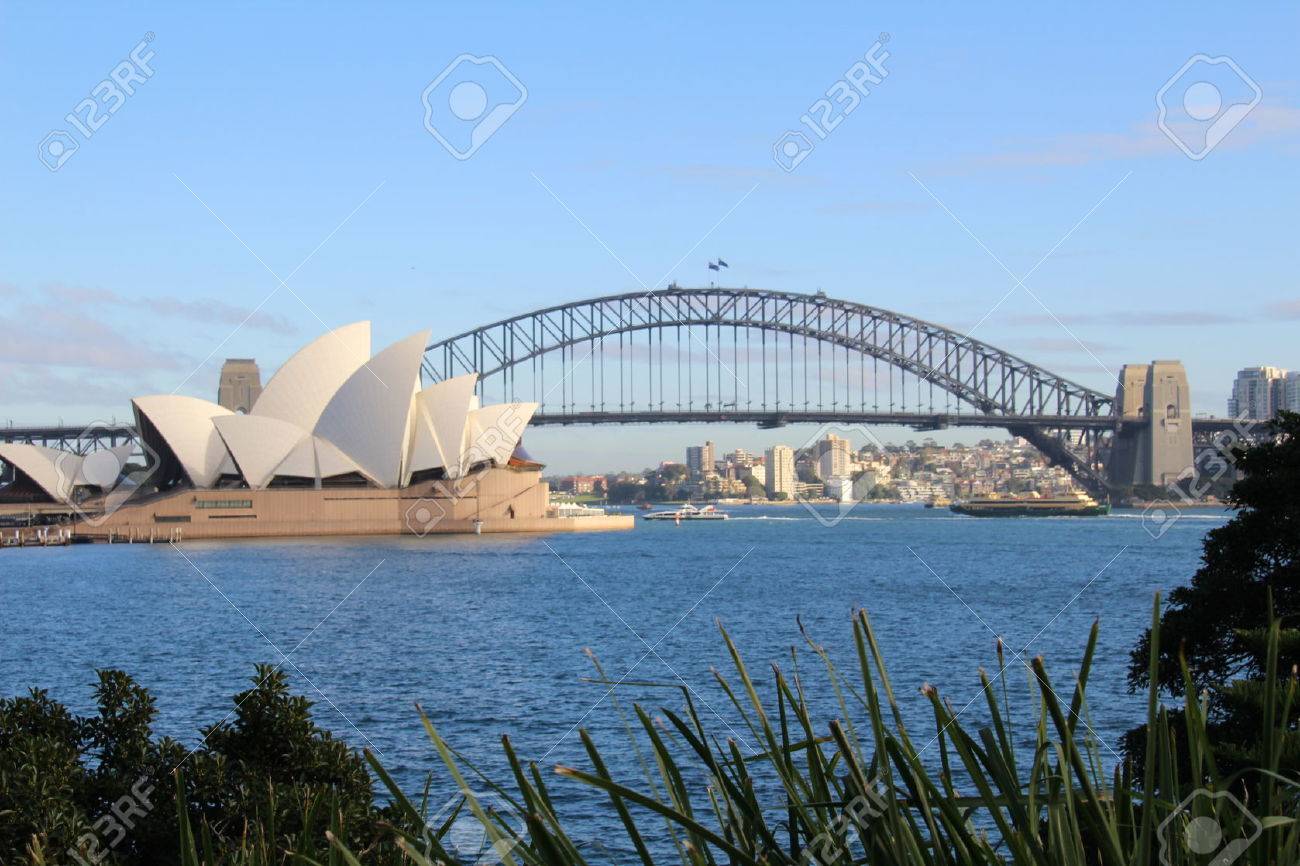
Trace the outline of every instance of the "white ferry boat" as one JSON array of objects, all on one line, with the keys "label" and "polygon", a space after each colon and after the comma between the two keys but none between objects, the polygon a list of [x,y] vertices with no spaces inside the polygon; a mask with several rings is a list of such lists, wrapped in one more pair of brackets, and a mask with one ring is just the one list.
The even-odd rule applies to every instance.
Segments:
[{"label": "white ferry boat", "polygon": [[602,508],[590,506],[574,502],[552,501],[549,510],[553,516],[561,518],[571,518],[601,516],[605,516],[607,512]]},{"label": "white ferry boat", "polygon": [[688,520],[729,520],[730,514],[718,510],[710,504],[700,508],[686,504],[677,509],[654,512],[642,516],[646,520],[673,520],[677,522]]}]

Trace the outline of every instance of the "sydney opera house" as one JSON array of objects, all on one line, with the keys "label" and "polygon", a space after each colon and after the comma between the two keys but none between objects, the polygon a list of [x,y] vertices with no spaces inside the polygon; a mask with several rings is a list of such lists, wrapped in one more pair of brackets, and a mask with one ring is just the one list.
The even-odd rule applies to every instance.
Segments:
[{"label": "sydney opera house", "polygon": [[78,535],[116,540],[354,534],[409,534],[623,528],[632,519],[618,516],[569,518],[549,515],[549,488],[540,478],[541,467],[522,448],[521,437],[538,404],[479,405],[476,373],[420,387],[420,367],[429,332],[416,333],[371,356],[370,322],[359,322],[328,332],[287,359],[244,413],[189,396],[159,395],[134,398],[135,441],[84,456],[31,444],[0,444],[0,460],[13,467],[13,481],[2,489],[5,500],[66,508]]}]

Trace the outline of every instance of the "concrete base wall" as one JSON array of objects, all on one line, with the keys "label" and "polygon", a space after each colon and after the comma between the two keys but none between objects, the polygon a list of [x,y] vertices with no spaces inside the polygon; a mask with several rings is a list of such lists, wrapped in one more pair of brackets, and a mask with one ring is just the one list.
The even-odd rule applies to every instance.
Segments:
[{"label": "concrete base wall", "polygon": [[99,522],[79,521],[72,527],[77,535],[104,540],[147,540],[360,535],[417,535],[474,532],[477,520],[483,533],[590,531],[629,529],[635,524],[633,515],[572,518],[548,517],[549,489],[537,472],[494,468],[457,481],[427,482],[398,490],[355,488],[240,490],[179,490],[124,506]]}]

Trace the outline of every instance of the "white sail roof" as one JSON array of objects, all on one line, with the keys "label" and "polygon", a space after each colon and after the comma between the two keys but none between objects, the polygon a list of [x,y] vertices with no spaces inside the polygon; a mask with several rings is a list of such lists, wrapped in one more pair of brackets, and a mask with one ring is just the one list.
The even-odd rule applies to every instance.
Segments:
[{"label": "white sail roof", "polygon": [[312,437],[319,478],[323,479],[358,472],[365,475],[365,471],[357,463],[328,441],[319,437]]},{"label": "white sail roof", "polygon": [[[278,467],[298,444],[310,436],[307,432],[294,424],[271,417],[233,414],[212,419],[220,435],[245,481],[253,489],[260,489],[266,486],[274,476]],[[314,471],[307,476],[314,477]]]},{"label": "white sail roof", "polygon": [[487,406],[470,412],[466,442],[463,457],[462,471],[468,471],[471,466],[479,462],[490,461],[497,465],[506,465],[533,414],[538,410],[540,404],[530,403],[510,403]]},{"label": "white sail roof", "polygon": [[449,477],[459,477],[471,405],[478,377],[475,372],[446,380],[430,386],[417,393],[414,399],[411,449],[407,464],[406,481],[415,472],[446,467]]},{"label": "white sail roof", "polygon": [[288,477],[310,479],[318,482],[323,479],[362,471],[353,461],[326,440],[303,433],[300,439],[274,468],[265,483],[269,484],[276,477]]},{"label": "white sail roof", "polygon": [[250,415],[269,417],[294,424],[305,431],[310,431],[316,426],[324,409],[348,378],[370,359],[371,322],[363,321],[340,327],[320,337],[301,349],[285,362],[268,382],[251,410]]},{"label": "white sail roof", "polygon": [[319,480],[316,457],[316,437],[307,435],[300,440],[275,469],[274,476],[281,476]]},{"label": "white sail roof", "polygon": [[234,414],[230,410],[205,400],[181,395],[155,395],[135,398],[132,402],[136,412],[148,419],[177,458],[189,479],[197,487],[210,487],[218,478],[228,453],[226,448],[212,421],[216,417]]},{"label": "white sail roof", "polygon": [[108,490],[116,484],[126,463],[135,447],[133,443],[102,449],[83,456],[66,451],[24,443],[0,444],[0,460],[10,464],[26,476],[54,501],[69,504],[73,491],[77,486],[93,486]]},{"label": "white sail roof", "polygon": [[68,462],[80,460],[77,456],[67,452],[35,445],[14,443],[0,445],[0,458],[28,477],[47,495],[53,500],[64,503],[68,502],[72,489],[71,478],[76,471]]},{"label": "white sail roof", "polygon": [[[316,480],[359,474],[376,486],[391,488],[407,485],[413,473],[442,468],[451,479],[464,475],[472,465],[488,462],[505,466],[538,406],[529,402],[482,407],[475,391],[479,376],[472,372],[420,390],[419,371],[430,332],[415,333],[367,359],[371,324],[361,321],[329,332],[293,355],[272,378],[248,415],[238,414],[206,400],[181,395],[152,395],[133,399],[140,443],[174,460],[194,488],[211,488],[223,475],[240,476],[251,489],[263,489],[280,476]],[[55,501],[68,501],[77,486],[113,487],[136,445],[132,443],[83,456],[33,445],[0,445],[0,458],[14,466]]]},{"label": "white sail roof", "polygon": [[409,424],[413,402],[412,394],[418,382],[420,365],[430,332],[426,329],[391,345],[351,374],[326,405],[314,430],[315,434],[329,441],[354,461],[361,471],[381,487],[395,487],[401,484],[409,436]]}]

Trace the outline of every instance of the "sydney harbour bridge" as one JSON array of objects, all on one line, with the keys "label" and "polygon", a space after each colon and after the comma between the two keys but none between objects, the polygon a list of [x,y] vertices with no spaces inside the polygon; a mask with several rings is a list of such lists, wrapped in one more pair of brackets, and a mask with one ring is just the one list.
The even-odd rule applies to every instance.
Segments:
[{"label": "sydney harbour bridge", "polygon": [[[1078,384],[1006,351],[949,328],[892,311],[817,294],[734,288],[681,288],[674,285],[662,290],[606,296],[559,305],[504,319],[429,345],[422,368],[426,383],[478,371],[482,401],[531,401],[541,404],[533,425],[587,425],[700,422],[753,424],[769,428],[790,424],[905,425],[921,431],[958,427],[1002,428],[1028,440],[1094,492],[1115,486],[1105,469],[1116,441],[1134,432],[1135,422],[1116,409],[1116,396]],[[121,434],[121,428],[57,426],[0,429],[0,441],[28,441],[85,451]],[[1193,430],[1201,438],[1232,428],[1232,419],[1194,419]]]}]

